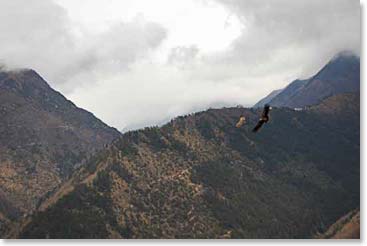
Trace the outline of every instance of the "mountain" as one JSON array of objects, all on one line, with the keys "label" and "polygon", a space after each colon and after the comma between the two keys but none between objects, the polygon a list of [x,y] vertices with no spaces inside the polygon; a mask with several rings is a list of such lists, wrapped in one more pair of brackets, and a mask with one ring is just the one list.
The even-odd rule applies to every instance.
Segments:
[{"label": "mountain", "polygon": [[90,113],[77,107],[58,92],[52,89],[43,78],[33,70],[5,71],[1,69],[0,74],[0,213],[0,233],[5,230],[5,224],[33,210],[45,195],[58,187],[79,166],[83,164],[83,159],[97,150],[102,148],[120,135],[118,131],[106,125]]},{"label": "mountain", "polygon": [[289,106],[285,106],[292,104],[293,99],[303,88],[308,81],[309,80],[295,80],[285,88],[277,95],[271,99],[268,103],[272,105],[272,106],[276,106],[281,107],[281,106],[286,107],[291,107]]},{"label": "mountain", "polygon": [[255,108],[257,108],[264,107],[266,103],[267,104],[275,97],[280,93],[282,92],[282,89],[278,89],[280,90],[275,90],[273,91],[268,95],[253,106]]},{"label": "mountain", "polygon": [[[35,213],[24,218],[7,237],[12,238],[311,238],[318,232],[323,232],[340,217],[359,206],[360,202],[359,178],[360,128],[359,93],[334,96],[326,99],[319,105],[300,111],[284,108],[275,108],[270,112],[271,120],[256,135],[250,131],[258,119],[261,109],[232,108],[214,109],[178,118],[159,128],[155,127],[125,133],[105,149],[90,157],[85,165],[78,171],[54,193],[42,202]],[[241,130],[234,126],[241,114],[246,116],[248,122]]]},{"label": "mountain", "polygon": [[310,78],[305,80],[295,80],[267,103],[277,107],[304,108],[303,107],[317,104],[327,97],[339,94],[353,92],[359,92],[360,88],[360,58],[348,52],[342,52],[336,56],[317,73],[317,74]]}]

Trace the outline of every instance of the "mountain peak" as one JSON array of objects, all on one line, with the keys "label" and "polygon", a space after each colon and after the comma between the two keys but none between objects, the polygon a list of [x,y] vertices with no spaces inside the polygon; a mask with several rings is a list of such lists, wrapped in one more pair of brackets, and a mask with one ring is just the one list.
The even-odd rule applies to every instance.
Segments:
[{"label": "mountain peak", "polygon": [[[2,232],[3,215],[6,221],[12,219],[14,214],[20,216],[33,210],[43,196],[54,189],[76,169],[85,162],[83,158],[102,148],[121,134],[116,129],[109,127],[90,113],[77,107],[60,93],[52,89],[44,79],[35,71],[31,69],[11,70],[0,70],[0,172],[6,176],[0,181],[0,236]],[[1,197],[6,197],[5,202]]]},{"label": "mountain peak", "polygon": [[[351,51],[342,51],[335,55],[328,63],[325,67],[332,66],[336,67],[336,69],[341,69],[342,67],[340,66],[346,66],[347,68],[350,66],[352,66],[359,65],[360,61],[360,57],[353,52]],[[321,72],[323,70],[322,68]]]},{"label": "mountain peak", "polygon": [[23,93],[28,94],[36,91],[37,90],[47,90],[51,88],[46,81],[33,69],[19,69],[17,70],[0,70],[0,88],[5,89],[11,90],[14,92]]},{"label": "mountain peak", "polygon": [[291,107],[291,108],[308,106],[320,103],[324,99],[331,96],[344,93],[352,93],[360,90],[360,58],[353,51],[342,51],[337,54],[316,74],[309,79],[301,80],[296,80],[291,83],[280,93],[273,97],[269,103],[274,106],[281,107]]},{"label": "mountain peak", "polygon": [[336,54],[331,60],[331,61],[345,58],[351,58],[360,60],[359,59],[359,55],[358,55],[354,52],[350,50],[345,50],[343,51],[342,51]]}]

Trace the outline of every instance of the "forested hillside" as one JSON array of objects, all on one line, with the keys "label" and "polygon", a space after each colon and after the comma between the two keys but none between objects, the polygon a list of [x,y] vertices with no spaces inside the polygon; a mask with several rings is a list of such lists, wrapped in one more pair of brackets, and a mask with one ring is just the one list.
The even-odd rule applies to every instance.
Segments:
[{"label": "forested hillside", "polygon": [[[40,205],[37,213],[24,219],[17,229],[7,236],[25,238],[307,238],[324,231],[339,218],[351,210],[359,207],[359,183],[360,119],[358,94],[344,94],[327,99],[319,105],[300,112],[284,108],[274,108],[270,113],[270,121],[256,134],[250,131],[261,115],[261,110],[238,108],[215,109],[178,118],[165,125],[127,133],[113,142],[111,146],[90,158],[86,166],[82,168],[55,193]],[[247,124],[239,129],[234,126],[240,114],[246,115]]]},{"label": "forested hillside", "polygon": [[33,211],[41,201],[45,197],[65,181],[79,166],[83,165],[85,158],[104,147],[121,134],[115,129],[108,126],[98,119],[92,114],[78,107],[58,92],[52,89],[44,79],[33,70],[4,71],[0,69],[0,236],[6,231],[10,222],[16,220]]}]

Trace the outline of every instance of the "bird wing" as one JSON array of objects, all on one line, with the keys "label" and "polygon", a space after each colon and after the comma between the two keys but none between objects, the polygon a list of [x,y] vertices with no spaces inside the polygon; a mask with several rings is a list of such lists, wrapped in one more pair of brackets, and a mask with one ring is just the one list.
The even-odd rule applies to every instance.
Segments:
[{"label": "bird wing", "polygon": [[255,132],[256,132],[261,128],[265,121],[264,120],[260,120],[257,124],[252,131]]},{"label": "bird wing", "polygon": [[241,116],[237,124],[236,125],[237,128],[239,128],[243,125],[244,125],[246,121],[245,117]]}]

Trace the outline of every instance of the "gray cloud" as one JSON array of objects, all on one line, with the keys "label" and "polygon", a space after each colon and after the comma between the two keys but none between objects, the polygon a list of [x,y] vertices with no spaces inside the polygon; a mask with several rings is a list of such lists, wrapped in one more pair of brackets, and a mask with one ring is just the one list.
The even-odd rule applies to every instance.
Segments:
[{"label": "gray cloud", "polygon": [[22,66],[39,65],[41,59],[43,64],[51,63],[55,65],[54,59],[59,59],[59,56],[56,58],[60,49],[65,51],[61,54],[67,56],[71,53],[67,51],[72,49],[74,45],[71,38],[70,33],[66,24],[67,16],[65,10],[47,1],[32,0],[28,1],[15,0],[13,1],[0,1],[0,42],[1,46],[0,55],[0,60],[10,66]]},{"label": "gray cloud", "polygon": [[199,50],[197,46],[193,45],[189,46],[179,46],[171,49],[168,57],[168,61],[169,63],[180,67],[184,67],[188,64],[192,62],[197,56],[199,52]]},{"label": "gray cloud", "polygon": [[217,0],[226,6],[241,19],[245,26],[242,35],[233,43],[232,52],[225,53],[226,62],[237,62],[252,67],[261,65],[265,69],[257,69],[260,74],[267,72],[273,73],[278,72],[286,67],[291,68],[301,67],[300,75],[308,75],[337,53],[344,50],[352,50],[359,55],[360,49],[360,4],[358,0],[305,0],[301,1],[287,0],[268,0],[264,1],[252,0]]},{"label": "gray cloud", "polygon": [[[184,30],[170,29],[163,23],[148,21],[141,15],[127,21],[114,21],[102,31],[94,32],[87,31],[74,23],[68,11],[50,0],[0,0],[0,62],[12,67],[30,67],[38,71],[55,87],[80,106],[90,110],[107,123],[120,129],[132,129],[161,123],[175,116],[205,109],[212,106],[251,105],[274,89],[278,89],[295,79],[310,76],[337,53],[343,50],[351,50],[359,55],[360,49],[360,8],[358,0],[205,0],[208,10],[215,2],[226,9],[229,16],[222,26],[217,25],[208,27],[213,38],[213,30],[230,26],[233,15],[242,23],[239,35],[227,48],[209,51],[201,50],[206,42],[222,40],[200,40],[200,46],[194,42],[199,30],[191,32],[189,27],[180,23]],[[166,41],[181,31],[173,40],[184,38],[186,43],[169,46]],[[172,16],[171,9],[159,6],[160,16]],[[104,4],[117,4],[118,8],[124,9],[124,1],[108,1]],[[204,26],[212,23],[206,19]],[[219,13],[214,11],[210,18]],[[193,23],[191,18],[187,23]]]},{"label": "gray cloud", "polygon": [[345,50],[350,50],[356,54],[360,54],[360,6],[358,0],[325,0],[321,1],[311,0],[268,0],[264,1],[254,0],[216,0],[228,9],[240,19],[243,24],[243,29],[241,34],[231,45],[227,50],[202,56],[192,67],[190,77],[199,80],[238,86],[238,93],[243,95],[243,100],[238,102],[245,105],[252,105],[258,100],[272,91],[283,87],[293,80],[299,78],[305,78],[311,76],[338,53]]},{"label": "gray cloud", "polygon": [[158,24],[146,21],[140,15],[128,22],[122,22],[112,25],[105,32],[96,34],[74,29],[73,23],[68,17],[66,10],[49,0],[13,0],[0,2],[0,62],[12,68],[32,68],[38,71],[56,86],[67,92],[84,82],[92,82],[100,75],[128,69],[129,64],[134,62],[150,50],[156,48],[166,38],[166,30]]},{"label": "gray cloud", "polygon": [[[84,46],[79,50],[74,50],[74,56],[67,60],[64,67],[59,67],[55,73],[54,79],[61,78],[63,82],[74,81],[78,81],[79,86],[85,80],[92,81],[102,77],[129,69],[129,65],[143,57],[151,50],[157,48],[166,36],[166,30],[158,24],[150,22],[146,22],[143,18],[137,17],[133,21],[124,23],[119,23],[110,27],[108,30],[101,34],[95,35],[88,35],[83,39],[88,39],[84,42]],[[71,89],[75,87],[75,85],[71,85]]]}]

